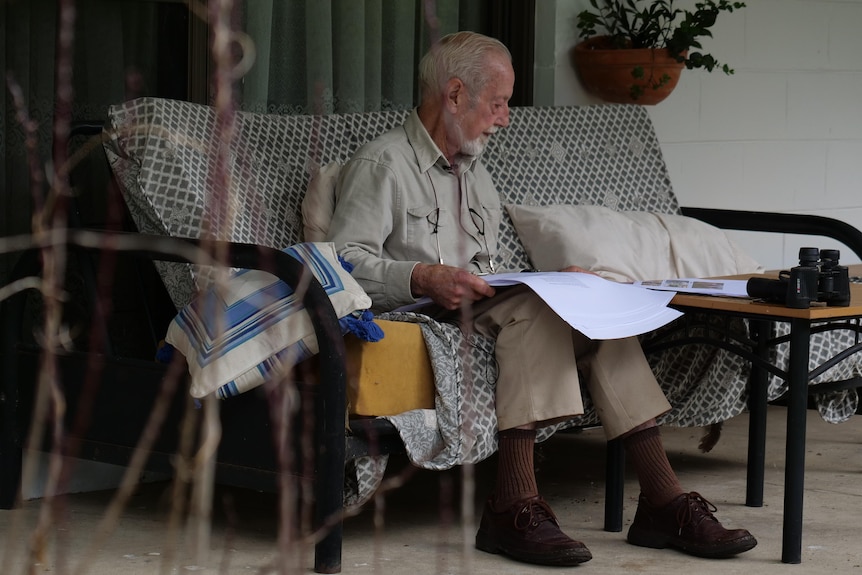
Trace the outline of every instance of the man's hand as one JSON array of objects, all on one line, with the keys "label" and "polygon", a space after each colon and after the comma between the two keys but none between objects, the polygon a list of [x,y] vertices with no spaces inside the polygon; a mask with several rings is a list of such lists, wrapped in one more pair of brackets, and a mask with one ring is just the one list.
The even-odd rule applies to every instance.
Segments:
[{"label": "man's hand", "polygon": [[594,272],[574,265],[572,266],[568,266],[560,270],[562,272],[576,272],[585,273],[593,275],[599,275]]},{"label": "man's hand", "polygon": [[414,267],[411,278],[411,290],[414,296],[419,297],[426,296],[442,307],[449,310],[459,309],[463,303],[469,304],[473,302],[495,294],[495,290],[482,278],[460,268],[439,264],[425,264],[419,263]]}]

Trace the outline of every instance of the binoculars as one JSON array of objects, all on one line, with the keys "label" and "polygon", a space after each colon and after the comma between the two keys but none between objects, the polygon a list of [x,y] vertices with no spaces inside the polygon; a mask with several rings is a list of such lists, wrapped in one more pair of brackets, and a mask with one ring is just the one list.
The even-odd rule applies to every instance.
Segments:
[{"label": "binoculars", "polygon": [[839,264],[839,249],[821,249],[810,247],[804,247],[799,249],[799,265],[779,273],[779,279],[755,278],[749,279],[746,287],[749,296],[767,301],[783,304],[790,308],[803,309],[809,308],[812,302],[824,303],[829,306],[847,307],[850,303],[850,290],[848,268]]}]

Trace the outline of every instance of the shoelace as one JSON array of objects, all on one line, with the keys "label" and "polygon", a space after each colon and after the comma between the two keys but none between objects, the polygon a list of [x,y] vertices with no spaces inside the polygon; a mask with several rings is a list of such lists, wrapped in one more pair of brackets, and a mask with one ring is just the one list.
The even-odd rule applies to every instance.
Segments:
[{"label": "shoelace", "polygon": [[[677,510],[677,519],[680,529],[693,522],[695,526],[707,518],[717,521],[713,514],[718,508],[697,492],[685,493],[686,502]],[[699,519],[695,524],[695,519],[699,517]]]},{"label": "shoelace", "polygon": [[550,520],[557,524],[556,516],[544,500],[539,499],[530,501],[524,505],[516,516],[514,524],[515,528],[519,530],[524,530],[531,527],[536,527],[541,523],[545,521]]}]

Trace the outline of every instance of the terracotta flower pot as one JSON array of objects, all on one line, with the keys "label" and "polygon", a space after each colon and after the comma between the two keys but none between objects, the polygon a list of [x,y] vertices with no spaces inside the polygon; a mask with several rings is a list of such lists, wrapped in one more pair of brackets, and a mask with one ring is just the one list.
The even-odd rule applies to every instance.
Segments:
[{"label": "terracotta flower pot", "polygon": [[572,62],[581,82],[587,91],[605,101],[619,103],[655,104],[665,99],[677,85],[684,63],[677,61],[667,49],[627,49],[611,48],[607,36],[598,36],[584,41],[576,45],[571,52]]}]

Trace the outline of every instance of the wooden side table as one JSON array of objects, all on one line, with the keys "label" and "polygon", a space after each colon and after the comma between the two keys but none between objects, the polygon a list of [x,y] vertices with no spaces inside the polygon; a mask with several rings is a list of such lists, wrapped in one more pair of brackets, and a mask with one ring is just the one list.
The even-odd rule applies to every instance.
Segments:
[{"label": "wooden side table", "polygon": [[[860,320],[862,316],[862,284],[851,284],[851,303],[849,307],[830,307],[819,305],[806,309],[792,309],[780,304],[768,303],[747,299],[697,295],[677,293],[669,305],[682,311],[735,316],[770,326],[777,322],[788,322],[790,326],[790,351],[788,369],[784,370],[778,366],[761,364],[754,358],[753,367],[761,369],[764,382],[760,390],[753,390],[750,408],[751,425],[749,438],[748,487],[746,505],[762,506],[765,448],[766,370],[788,381],[788,393],[782,559],[783,563],[801,563],[801,550],[808,381],[833,365],[862,350]],[[840,329],[856,331],[855,343],[813,370],[808,369],[812,325],[825,320],[847,320],[838,322]],[[740,354],[750,359],[758,354],[756,349],[739,350]],[[862,265],[849,267],[851,275],[862,275]],[[758,345],[768,345],[761,335]],[[735,276],[731,279],[747,279],[749,276]]]}]

